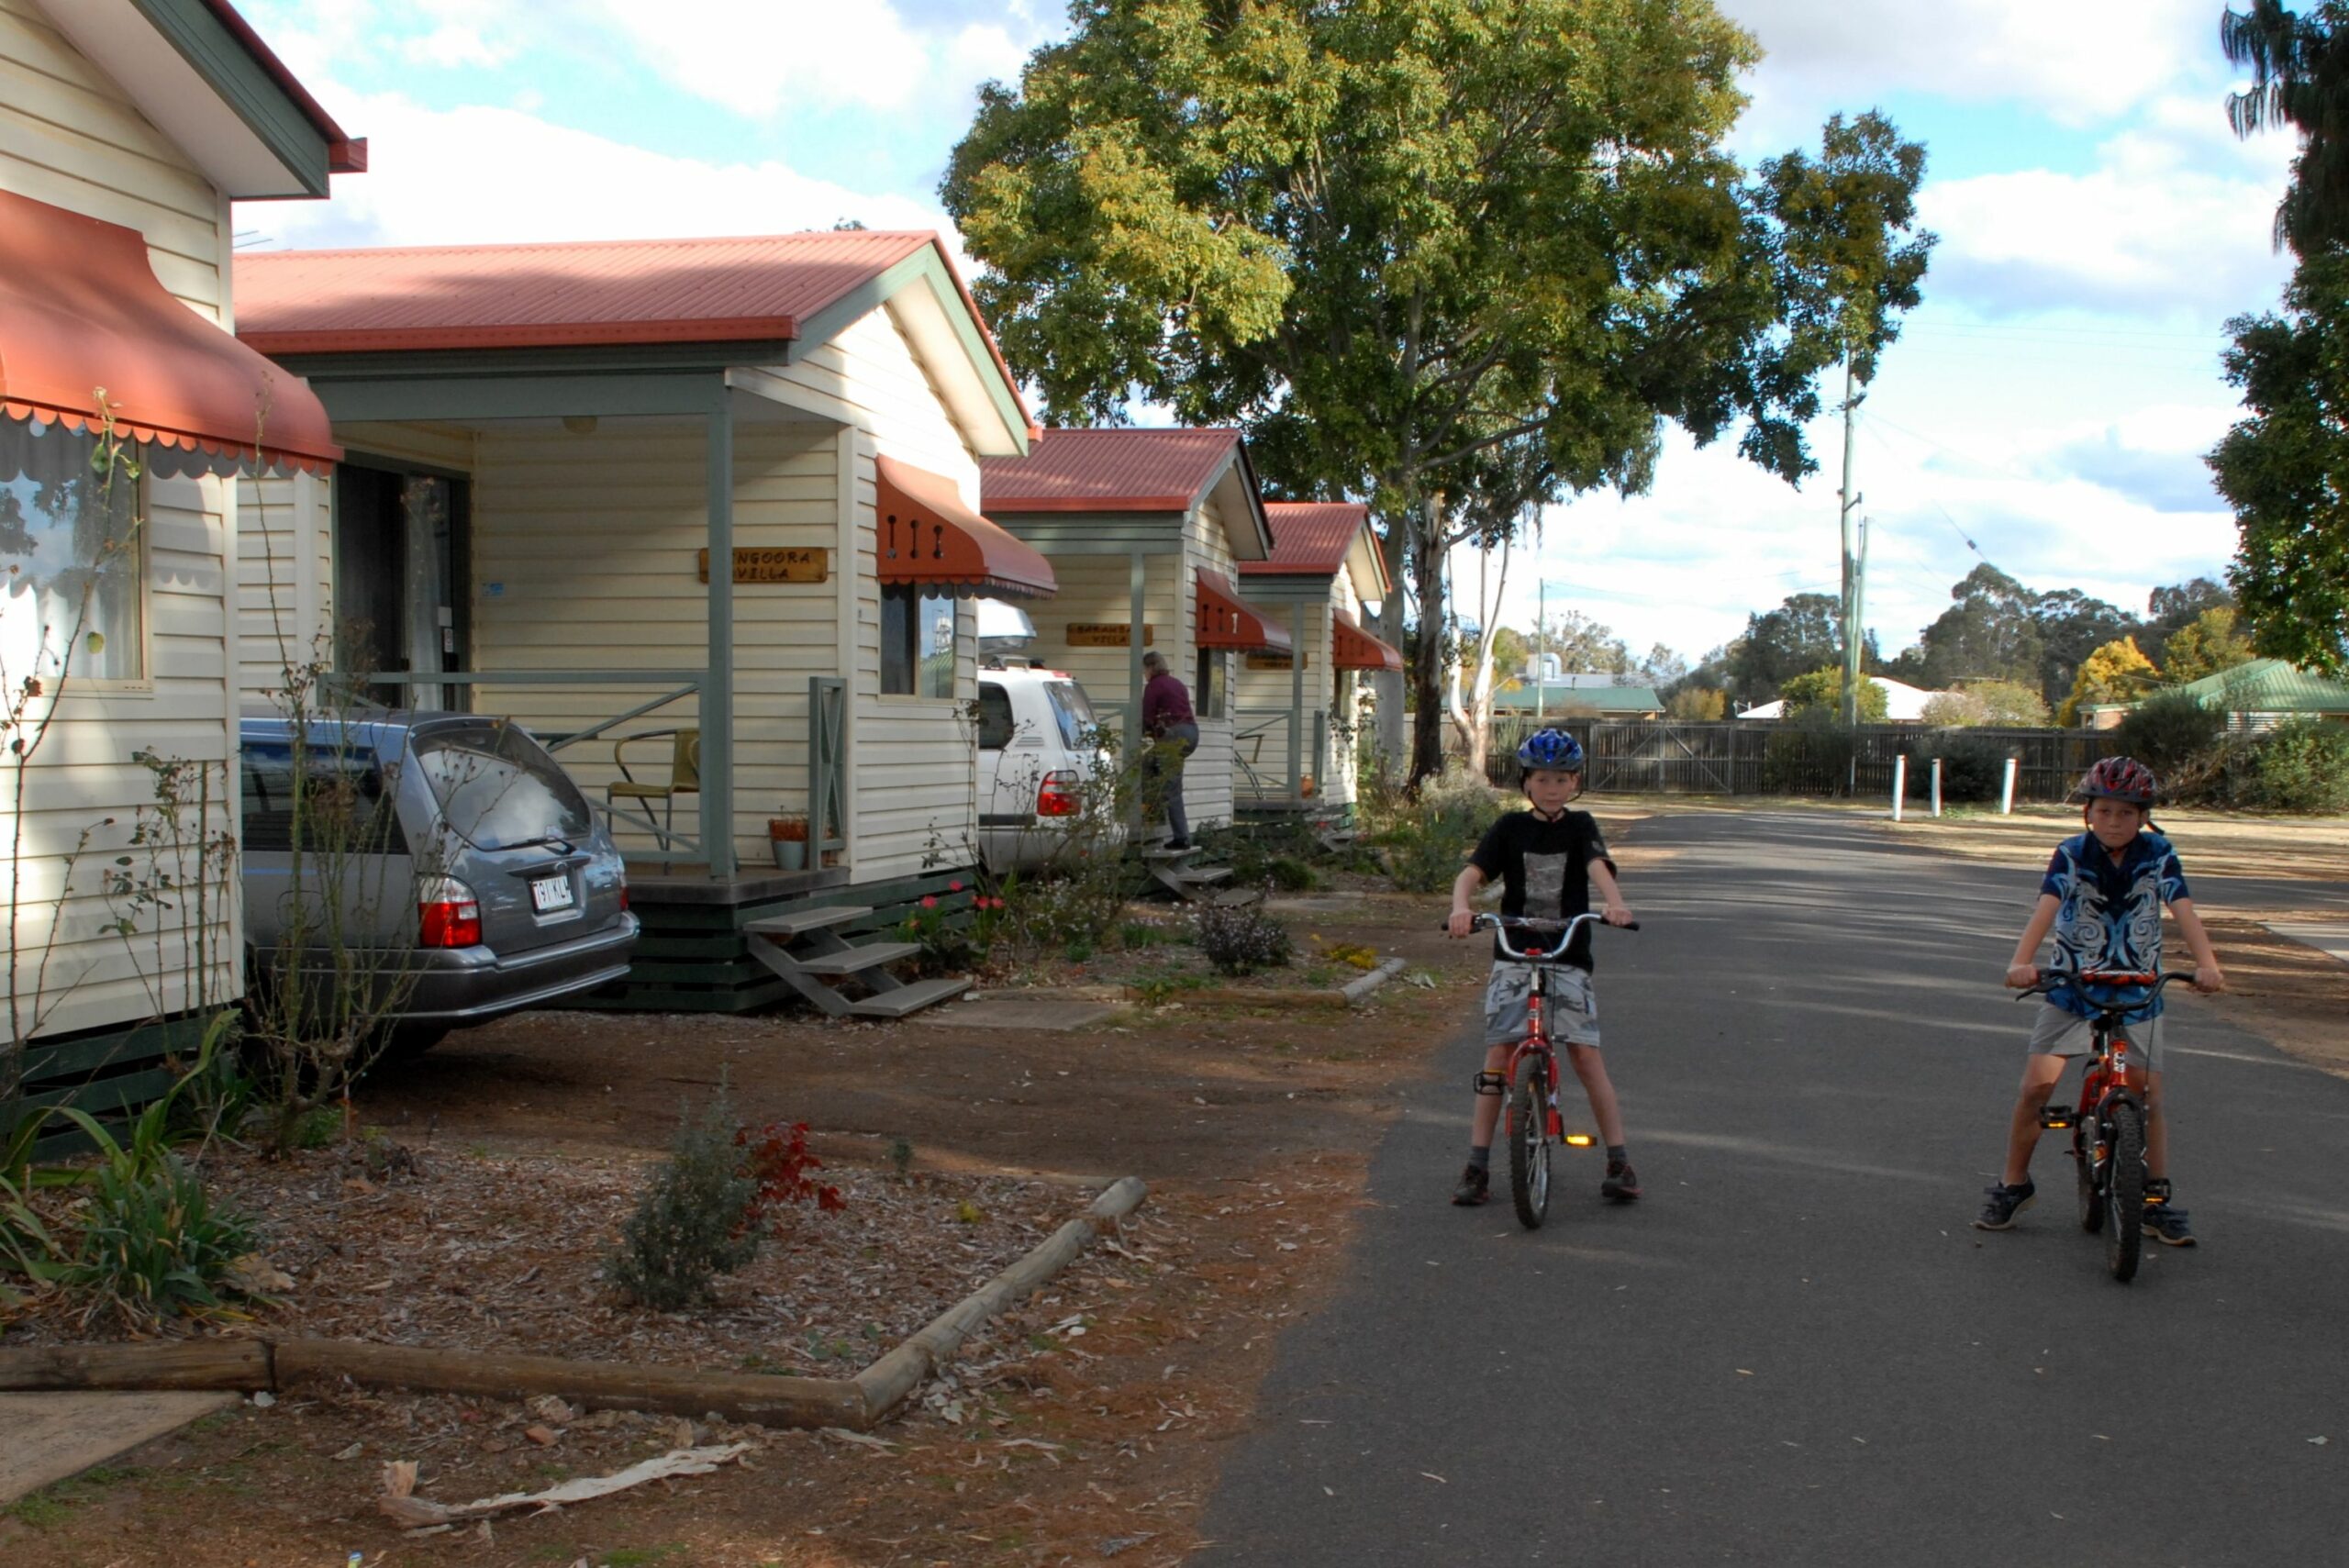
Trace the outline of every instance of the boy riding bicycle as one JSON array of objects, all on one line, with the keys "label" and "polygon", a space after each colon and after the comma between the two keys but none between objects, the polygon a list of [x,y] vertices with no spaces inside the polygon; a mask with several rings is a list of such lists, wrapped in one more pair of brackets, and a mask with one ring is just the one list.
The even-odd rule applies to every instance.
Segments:
[{"label": "boy riding bicycle", "polygon": [[[2128,757],[2112,757],[2094,764],[2072,795],[2084,806],[2084,832],[2059,844],[2050,862],[2037,904],[2008,967],[2005,984],[2020,990],[2039,984],[2043,972],[2034,962],[2040,943],[2053,931],[2058,962],[2047,970],[2153,974],[2161,967],[2163,906],[2175,915],[2195,963],[2192,984],[2204,993],[2223,989],[2224,976],[2190,898],[2180,863],[2169,841],[2148,820],[2157,784],[2151,771]],[[2162,1002],[2147,984],[2066,982],[2051,990],[2036,1016],[2010,1128],[2005,1166],[1974,1226],[2003,1231],[2036,1195],[2028,1167],[2042,1129],[2040,1115],[2069,1059],[2087,1052],[2098,1008],[2128,1007],[2122,1033],[2147,1067],[2144,1233],[2170,1246],[2195,1245],[2186,1211],[2172,1203],[2161,1066]]]},{"label": "boy riding bicycle", "polygon": [[[1585,754],[1579,743],[1563,731],[1547,728],[1528,738],[1516,752],[1531,809],[1505,814],[1490,827],[1455,882],[1447,931],[1454,939],[1469,936],[1475,917],[1470,900],[1495,876],[1504,881],[1502,911],[1506,916],[1564,921],[1589,911],[1589,884],[1598,884],[1607,924],[1626,927],[1634,917],[1621,899],[1613,863],[1594,817],[1567,806],[1580,793]],[[1628,1159],[1620,1112],[1602,1059],[1592,981],[1591,932],[1578,929],[1561,966],[1551,969],[1548,993],[1552,1037],[1558,1039],[1585,1089],[1607,1148],[1608,1166],[1600,1192],[1612,1201],[1630,1202],[1642,1193]],[[1475,1084],[1470,1161],[1452,1198],[1457,1206],[1488,1202],[1491,1146],[1505,1093],[1501,1072],[1528,1027],[1529,999],[1536,979],[1533,966],[1503,958],[1497,941],[1485,1001],[1486,1057]]]}]

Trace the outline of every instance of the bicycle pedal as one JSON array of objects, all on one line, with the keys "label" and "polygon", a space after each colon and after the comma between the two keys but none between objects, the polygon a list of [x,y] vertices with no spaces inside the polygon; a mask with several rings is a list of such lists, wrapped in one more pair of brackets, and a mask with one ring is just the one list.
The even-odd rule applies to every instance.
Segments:
[{"label": "bicycle pedal", "polygon": [[2066,1129],[2075,1126],[2078,1118],[2076,1111],[2070,1107],[2042,1106],[2039,1115],[2040,1126],[2044,1129]]}]

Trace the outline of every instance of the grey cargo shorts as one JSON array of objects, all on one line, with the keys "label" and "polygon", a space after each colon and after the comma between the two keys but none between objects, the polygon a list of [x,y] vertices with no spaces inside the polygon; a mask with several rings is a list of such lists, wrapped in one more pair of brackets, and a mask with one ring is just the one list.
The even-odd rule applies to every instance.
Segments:
[{"label": "grey cargo shorts", "polygon": [[1487,1047],[1514,1045],[1525,1036],[1529,1019],[1529,1002],[1537,967],[1549,969],[1545,993],[1545,1022],[1552,1041],[1597,1048],[1601,1045],[1592,973],[1585,969],[1563,964],[1542,966],[1500,960],[1494,962],[1488,981],[1485,1005],[1485,1042]]}]

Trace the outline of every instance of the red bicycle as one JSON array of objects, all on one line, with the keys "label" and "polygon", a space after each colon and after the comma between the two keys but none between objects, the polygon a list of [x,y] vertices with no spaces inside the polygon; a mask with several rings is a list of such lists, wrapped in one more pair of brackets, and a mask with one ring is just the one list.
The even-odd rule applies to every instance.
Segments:
[{"label": "red bicycle", "polygon": [[2132,1281],[2141,1262],[2145,1196],[2145,1068],[2134,1059],[2123,1034],[2126,1012],[2144,1005],[2180,973],[2048,971],[2018,995],[2044,995],[2068,981],[2152,986],[2147,997],[2122,1007],[2099,1007],[2091,1017],[2093,1049],[2088,1055],[2076,1106],[2046,1105],[2040,1113],[2043,1129],[2071,1129],[2081,1229],[2087,1233],[2104,1232],[2108,1269],[2117,1282]]},{"label": "red bicycle", "polygon": [[[1502,956],[1533,967],[1534,982],[1529,997],[1527,1035],[1512,1049],[1500,1086],[1507,1096],[1505,1111],[1512,1197],[1518,1218],[1526,1229],[1538,1229],[1545,1218],[1550,1193],[1550,1149],[1554,1142],[1578,1149],[1589,1149],[1596,1141],[1590,1134],[1566,1131],[1557,1098],[1558,1063],[1543,1018],[1550,970],[1561,965],[1578,929],[1586,923],[1604,924],[1596,913],[1586,913],[1563,922],[1485,914],[1475,917],[1471,929],[1493,929]],[[1511,930],[1556,939],[1550,946],[1520,949],[1509,940]],[[1638,930],[1636,921],[1615,929]]]}]

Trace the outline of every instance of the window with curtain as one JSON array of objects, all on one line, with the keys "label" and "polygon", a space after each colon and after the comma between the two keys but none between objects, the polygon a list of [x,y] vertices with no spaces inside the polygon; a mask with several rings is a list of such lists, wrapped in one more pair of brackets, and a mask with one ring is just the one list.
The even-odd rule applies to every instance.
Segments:
[{"label": "window with curtain", "polygon": [[1195,715],[1200,718],[1223,718],[1229,716],[1229,685],[1231,654],[1226,650],[1204,649],[1199,651],[1198,678],[1192,695]]},{"label": "window with curtain", "polygon": [[957,604],[952,595],[918,584],[884,584],[882,591],[882,694],[946,698],[953,697],[957,644]]},{"label": "window with curtain", "polygon": [[146,679],[144,550],[139,534],[144,482],[134,471],[140,450],[122,444],[106,459],[95,434],[0,417],[0,658],[12,687],[31,675],[51,680],[137,681]]}]

